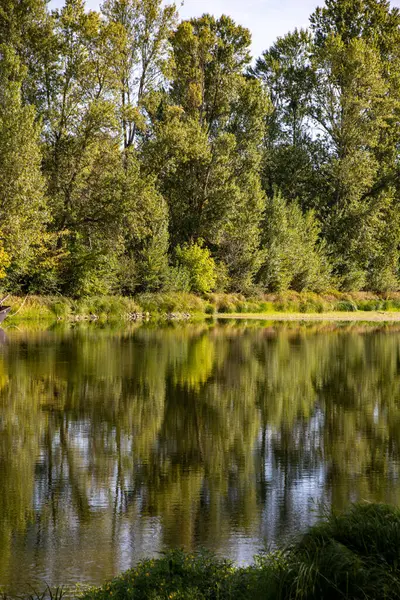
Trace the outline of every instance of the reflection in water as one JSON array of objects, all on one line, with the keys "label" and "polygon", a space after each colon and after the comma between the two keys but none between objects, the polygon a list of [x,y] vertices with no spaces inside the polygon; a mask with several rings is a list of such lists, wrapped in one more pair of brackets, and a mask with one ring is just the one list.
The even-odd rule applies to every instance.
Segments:
[{"label": "reflection in water", "polygon": [[116,333],[95,328],[25,334],[10,330],[7,344],[0,347],[0,586],[17,593],[36,583],[67,584],[77,581],[99,583],[142,558],[170,546],[205,546],[239,561],[249,560],[259,548],[284,539],[313,522],[321,503],[344,507],[348,502],[361,499],[399,503],[400,497],[398,470],[400,431],[400,333],[392,329],[372,331],[334,328],[330,331],[259,327],[211,326],[201,325],[159,329],[144,327]]}]

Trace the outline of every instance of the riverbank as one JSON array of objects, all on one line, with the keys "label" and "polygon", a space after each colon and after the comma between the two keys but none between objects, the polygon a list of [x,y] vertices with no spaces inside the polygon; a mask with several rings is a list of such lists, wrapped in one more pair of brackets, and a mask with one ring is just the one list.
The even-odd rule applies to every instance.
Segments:
[{"label": "riverbank", "polygon": [[282,294],[272,294],[247,298],[239,294],[209,294],[202,297],[187,293],[143,294],[135,297],[109,296],[74,299],[59,296],[55,297],[47,296],[9,297],[6,303],[12,307],[8,321],[76,321],[89,320],[96,321],[119,320],[131,321],[154,320],[183,320],[210,317],[277,320],[372,321],[400,321],[400,293],[393,293],[380,296],[370,293],[346,293],[334,292],[323,295],[289,292]]},{"label": "riverbank", "polygon": [[218,319],[260,320],[265,321],[280,321],[335,322],[400,322],[400,312],[380,311],[358,311],[354,312],[338,312],[316,313],[269,313],[261,314],[257,313],[247,314],[238,313],[226,314],[218,314]]},{"label": "riverbank", "polygon": [[[400,595],[400,510],[389,505],[364,503],[352,506],[345,514],[326,516],[322,521],[310,529],[299,541],[284,549],[260,555],[255,558],[254,564],[248,567],[235,567],[231,562],[206,552],[188,553],[179,550],[167,552],[162,558],[146,560],[100,587],[83,590],[77,596],[83,600],[298,600],[342,599],[355,600],[398,599]],[[61,600],[60,589],[49,597]]]}]

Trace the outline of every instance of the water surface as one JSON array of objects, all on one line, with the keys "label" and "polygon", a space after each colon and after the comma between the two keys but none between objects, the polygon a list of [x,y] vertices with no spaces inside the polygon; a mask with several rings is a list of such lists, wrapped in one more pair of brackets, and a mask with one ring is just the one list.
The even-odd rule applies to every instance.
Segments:
[{"label": "water surface", "polygon": [[339,508],[359,499],[400,503],[399,456],[400,430],[400,331],[395,327],[274,324],[236,324],[227,322],[217,325],[203,324],[158,328],[146,326],[116,331],[91,327],[39,332],[8,331],[0,346],[0,588],[20,594],[32,585],[87,583],[98,584],[146,556],[155,555],[167,547],[208,548],[239,562],[248,562],[261,547],[281,543],[313,523],[322,504]]}]

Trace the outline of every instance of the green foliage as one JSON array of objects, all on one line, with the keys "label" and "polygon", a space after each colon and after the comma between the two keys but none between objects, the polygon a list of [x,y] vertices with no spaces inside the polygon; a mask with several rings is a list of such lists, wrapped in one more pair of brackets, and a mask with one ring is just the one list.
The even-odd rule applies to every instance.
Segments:
[{"label": "green foliage", "polygon": [[260,282],[270,291],[284,291],[290,288],[298,291],[305,290],[321,291],[329,286],[329,265],[324,246],[320,241],[319,225],[313,212],[303,214],[297,203],[288,204],[278,191],[273,196],[267,200],[263,238],[263,244],[266,249],[266,259],[259,275]]},{"label": "green foliage", "polygon": [[168,313],[187,313],[191,314],[196,313],[204,313],[204,301],[198,297],[188,293],[179,293],[169,292],[171,293],[155,294],[142,294],[136,299],[144,311],[147,311],[152,314],[159,314],[164,315]]},{"label": "green foliage", "polygon": [[300,598],[308,600],[339,597],[357,599],[371,599],[379,597],[391,599],[398,598],[400,591],[399,554],[400,514],[398,509],[387,505],[361,504],[352,506],[346,514],[328,516],[325,521],[311,529],[298,544],[287,552],[287,564],[283,578],[282,598]]},{"label": "green foliage", "polygon": [[[84,0],[69,0],[52,12],[44,0],[5,0],[0,8],[1,65],[0,71],[0,242],[4,251],[0,264],[5,288],[12,291],[76,296],[194,290],[257,294],[257,283],[265,290],[325,290],[330,283],[345,291],[370,290],[381,294],[399,289],[400,235],[398,141],[400,134],[400,12],[386,0],[328,0],[310,16],[310,30],[295,30],[274,42],[250,69],[250,32],[227,15],[216,18],[209,14],[180,22],[174,4],[167,5],[160,0],[105,0],[99,11],[87,10]],[[207,283],[195,281],[185,265],[169,266],[187,244],[195,244],[203,240],[218,275]]]},{"label": "green foliage", "polygon": [[39,146],[39,129],[35,121],[35,115],[32,107],[22,105],[21,87],[24,76],[24,69],[13,48],[3,44],[0,48],[1,59],[0,64],[0,224],[0,240],[3,252],[2,268],[8,266],[11,272],[16,272],[21,275],[26,274],[31,259],[34,254],[34,246],[40,241],[48,215],[44,193],[44,181],[40,170],[41,158]]},{"label": "green foliage", "polygon": [[201,293],[206,293],[212,291],[215,286],[217,277],[215,263],[208,249],[197,243],[198,244],[185,244],[176,248],[176,257],[179,265],[188,272],[189,279],[190,291]]}]

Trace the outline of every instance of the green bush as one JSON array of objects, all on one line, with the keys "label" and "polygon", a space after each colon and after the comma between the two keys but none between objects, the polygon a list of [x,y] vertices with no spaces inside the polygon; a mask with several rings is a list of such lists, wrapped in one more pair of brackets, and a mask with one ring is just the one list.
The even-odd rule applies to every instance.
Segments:
[{"label": "green bush", "polygon": [[188,269],[181,265],[175,267],[171,266],[168,272],[168,277],[164,289],[165,292],[190,292],[191,288],[191,282],[190,273]]},{"label": "green bush", "polygon": [[338,515],[331,515],[323,522],[312,528],[299,543],[287,551],[287,563],[282,579],[281,598],[313,600],[333,600],[339,598],[362,600],[383,598],[390,600],[400,597],[400,512],[398,508],[377,504],[359,504],[351,507],[348,512]]},{"label": "green bush", "polygon": [[169,599],[180,600],[215,600],[229,597],[228,593],[233,593],[234,580],[233,576],[234,570],[231,562],[223,559],[219,559],[210,553],[202,552],[195,554],[189,554],[176,550],[167,553],[163,558],[156,560],[146,560],[133,569],[116,578],[101,588],[91,590],[84,596],[85,600],[100,600],[112,598],[119,600],[124,600],[130,598],[134,600],[165,600]]},{"label": "green bush", "polygon": [[190,291],[200,293],[206,293],[212,291],[215,287],[217,279],[217,274],[216,265],[209,250],[200,244],[192,243],[194,244],[185,244],[176,248],[176,256],[178,263],[182,268],[186,269],[189,275]]},{"label": "green bush", "polygon": [[71,313],[71,305],[67,298],[60,298],[49,302],[49,308],[52,312],[58,318],[67,318]]},{"label": "green bush", "polygon": [[357,305],[352,301],[339,301],[335,306],[335,310],[345,312],[354,312],[358,310]]},{"label": "green bush", "polygon": [[213,304],[209,303],[205,306],[205,314],[212,315],[215,313],[215,306]]},{"label": "green bush", "polygon": [[169,292],[171,293],[147,294],[143,294],[137,297],[137,300],[143,310],[148,312],[151,314],[162,314],[174,312],[179,313],[204,313],[205,303],[200,297],[187,293],[179,293]]}]

